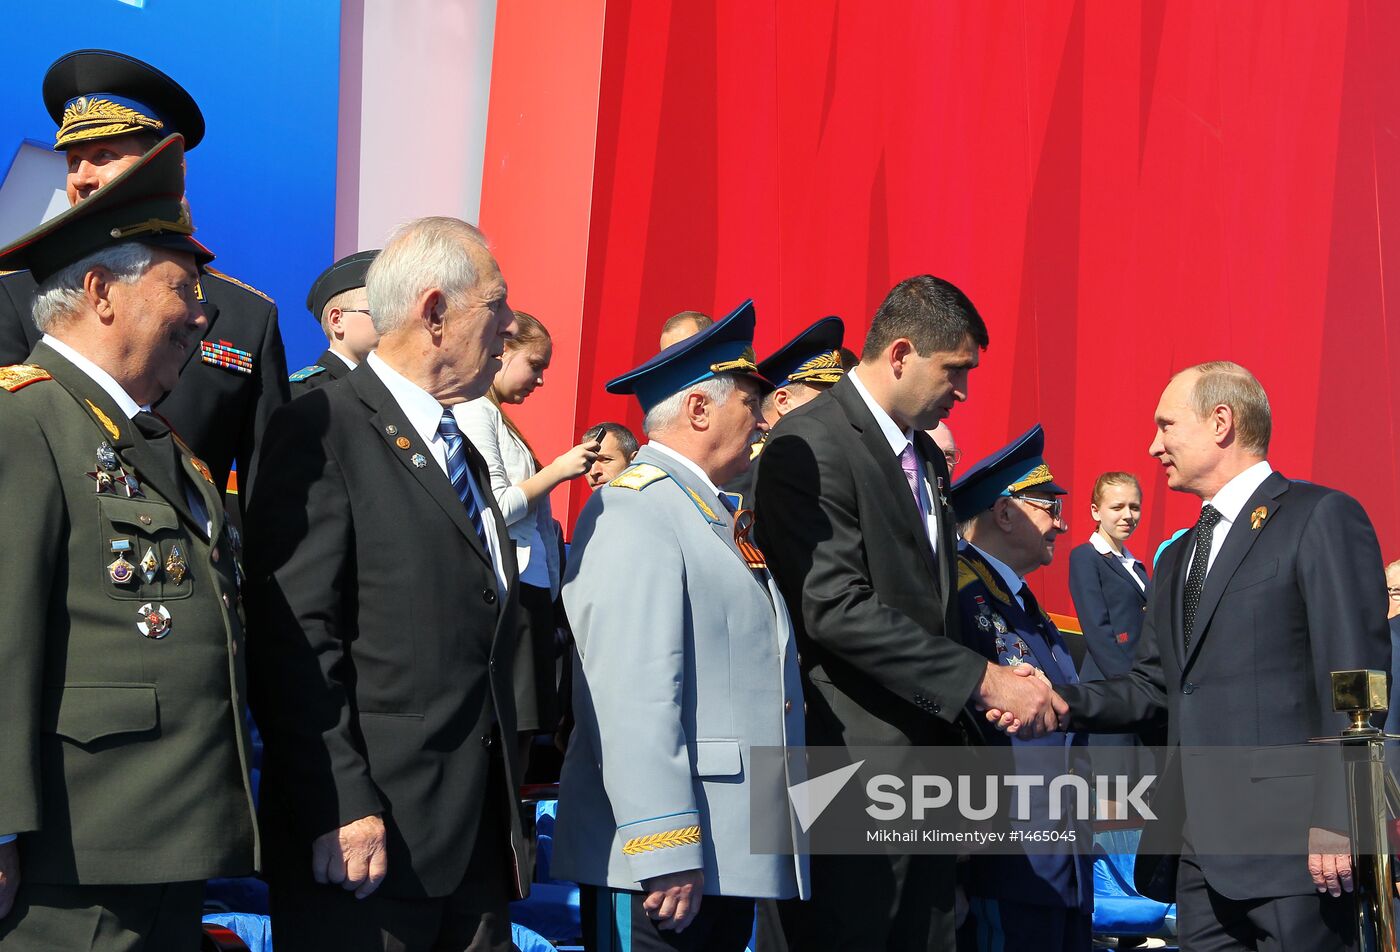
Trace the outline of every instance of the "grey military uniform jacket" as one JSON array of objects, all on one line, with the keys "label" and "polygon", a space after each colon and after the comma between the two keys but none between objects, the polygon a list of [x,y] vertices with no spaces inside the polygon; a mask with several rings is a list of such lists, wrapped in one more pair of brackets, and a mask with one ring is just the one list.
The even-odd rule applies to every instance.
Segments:
[{"label": "grey military uniform jacket", "polygon": [[625,473],[593,495],[578,521],[562,593],[576,639],[574,710],[577,722],[563,766],[553,862],[559,875],[579,882],[636,890],[644,879],[692,869],[703,869],[706,895],[785,898],[808,894],[806,855],[754,855],[750,845],[751,823],[766,831],[787,829],[799,848],[803,840],[791,812],[786,788],[805,779],[796,758],[765,758],[755,770],[752,747],[796,747],[804,744],[803,705],[791,624],[784,603],[766,568],[750,569],[736,545],[729,512],[711,489],[677,461],[648,445]]}]

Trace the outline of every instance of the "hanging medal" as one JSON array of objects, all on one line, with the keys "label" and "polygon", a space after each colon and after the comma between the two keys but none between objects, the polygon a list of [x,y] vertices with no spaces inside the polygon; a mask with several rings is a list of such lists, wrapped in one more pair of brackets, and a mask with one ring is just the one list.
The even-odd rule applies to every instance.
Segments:
[{"label": "hanging medal", "polygon": [[125,585],[134,580],[136,573],[136,567],[126,559],[126,555],[131,549],[131,541],[124,539],[115,539],[110,541],[111,551],[116,557],[107,567],[110,580],[115,584]]}]

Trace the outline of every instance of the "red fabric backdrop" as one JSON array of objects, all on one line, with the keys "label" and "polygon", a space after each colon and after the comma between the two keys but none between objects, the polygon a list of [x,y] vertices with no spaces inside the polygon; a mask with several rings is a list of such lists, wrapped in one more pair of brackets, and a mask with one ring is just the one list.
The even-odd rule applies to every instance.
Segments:
[{"label": "red fabric backdrop", "polygon": [[[1332,484],[1357,496],[1372,514],[1387,558],[1400,558],[1400,469],[1395,448],[1400,405],[1400,325],[1385,292],[1400,287],[1400,60],[1400,6],[1375,0],[1216,2],[835,0],[579,0],[571,5],[524,0],[499,6],[482,219],[497,246],[515,304],[540,316],[556,334],[555,378],[516,414],[542,454],[559,453],[600,418],[640,424],[632,403],[603,393],[603,382],[653,353],[663,318],[686,307],[721,314],[749,295],[757,301],[759,356],[825,313],[843,316],[855,350],[884,291],[906,275],[931,271],[962,286],[988,321],[992,343],[951,423],[971,462],[1038,420],[1046,426],[1050,467],[1071,490],[1071,531],[1057,563],[1035,580],[1049,609],[1068,613],[1067,550],[1089,536],[1088,493],[1099,471],[1126,468],[1144,478],[1145,520],[1130,546],[1145,559],[1174,529],[1194,521],[1196,502],[1167,490],[1147,452],[1157,396],[1172,371],[1204,359],[1232,358],[1254,370],[1270,394],[1276,418],[1271,459],[1286,475]],[[583,486],[556,495],[556,508],[571,518],[587,495]]]}]

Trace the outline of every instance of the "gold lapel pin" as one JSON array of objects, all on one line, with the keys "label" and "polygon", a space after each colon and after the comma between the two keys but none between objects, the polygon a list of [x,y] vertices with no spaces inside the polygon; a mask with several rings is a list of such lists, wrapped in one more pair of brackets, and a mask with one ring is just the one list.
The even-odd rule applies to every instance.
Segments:
[{"label": "gold lapel pin", "polygon": [[398,447],[405,450],[411,448],[411,442],[407,437],[399,436],[395,442]]},{"label": "gold lapel pin", "polygon": [[1255,509],[1251,514],[1250,520],[1252,529],[1256,531],[1261,528],[1267,518],[1268,512],[1267,507],[1261,506]]}]

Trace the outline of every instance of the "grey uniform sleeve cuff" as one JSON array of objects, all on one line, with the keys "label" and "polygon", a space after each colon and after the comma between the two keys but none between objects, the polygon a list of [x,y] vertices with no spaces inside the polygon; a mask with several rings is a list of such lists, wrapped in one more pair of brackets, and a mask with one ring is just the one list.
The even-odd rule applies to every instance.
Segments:
[{"label": "grey uniform sleeve cuff", "polygon": [[618,829],[622,851],[634,880],[639,883],[658,876],[695,869],[703,869],[704,863],[698,812],[691,811],[630,823]]}]

